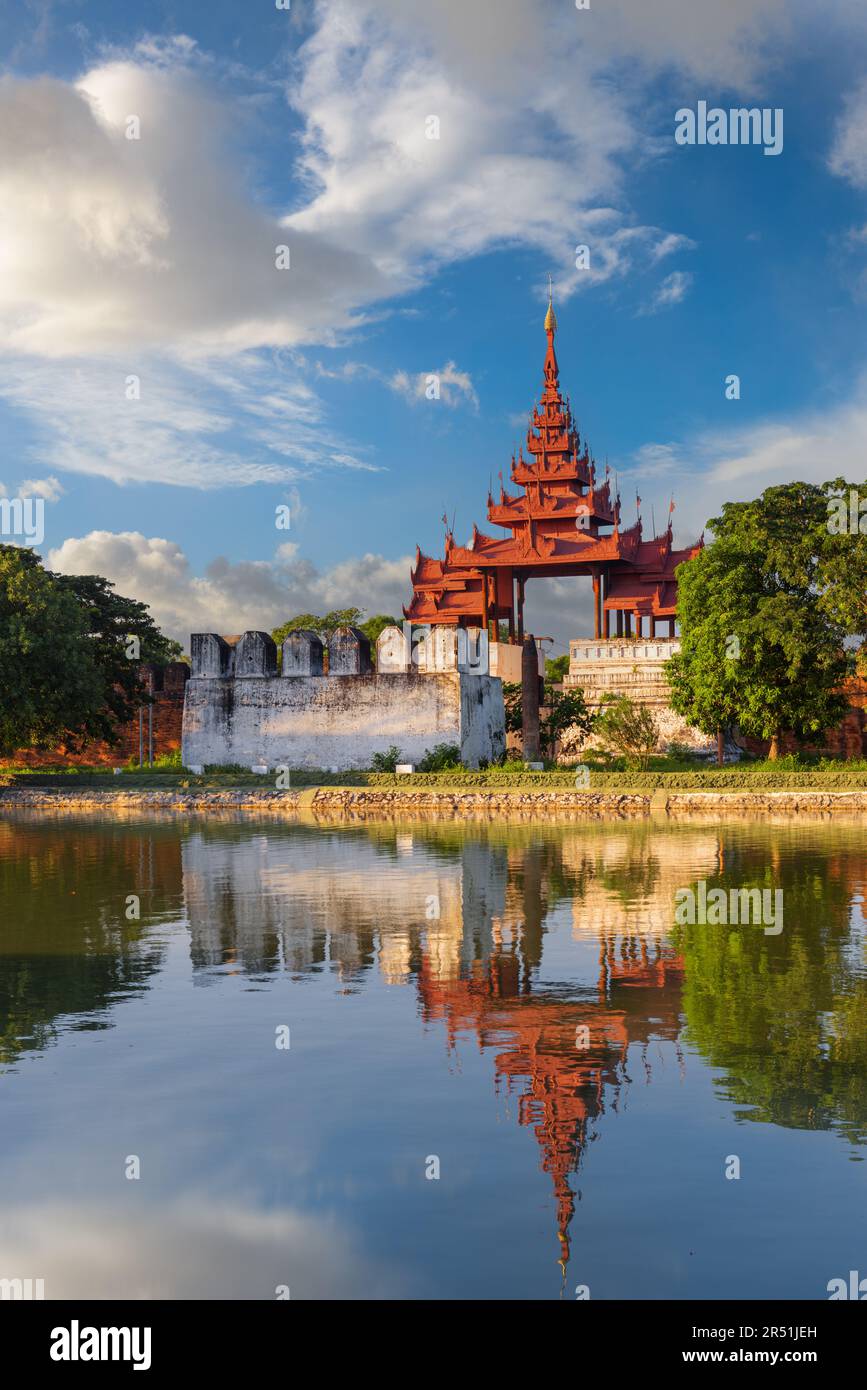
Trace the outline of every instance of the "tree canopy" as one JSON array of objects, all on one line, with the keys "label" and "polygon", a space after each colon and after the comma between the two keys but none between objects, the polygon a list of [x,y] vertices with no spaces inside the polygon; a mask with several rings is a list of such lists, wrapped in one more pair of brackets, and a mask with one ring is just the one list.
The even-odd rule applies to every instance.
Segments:
[{"label": "tree canopy", "polygon": [[353,626],[359,628],[369,640],[373,649],[382,630],[391,625],[401,626],[401,621],[391,616],[380,614],[364,620],[364,609],[352,607],[338,610],[333,610],[322,616],[308,613],[298,615],[272,630],[272,637],[279,648],[291,631],[302,629],[315,632],[326,640],[339,626]]},{"label": "tree canopy", "polygon": [[179,646],[162,636],[143,604],[116,595],[110,582],[98,576],[62,576],[46,571],[37,553],[21,547],[0,545],[0,755],[6,756],[23,747],[50,748],[62,742],[72,746],[87,738],[116,739],[119,725],[129,719],[143,699],[139,675],[142,660],[163,663],[180,654]]},{"label": "tree canopy", "polygon": [[784,732],[802,739],[817,738],[841,719],[848,705],[840,687],[847,673],[846,637],[864,638],[867,625],[867,535],[840,533],[830,525],[837,498],[846,485],[839,479],[820,486],[797,482],[770,488],[752,502],[725,504],[722,515],[709,522],[716,538],[695,557],[678,568],[678,610],[682,648],[667,665],[673,708],[708,735],[736,723],[746,734],[771,741],[771,758],[777,755]]}]

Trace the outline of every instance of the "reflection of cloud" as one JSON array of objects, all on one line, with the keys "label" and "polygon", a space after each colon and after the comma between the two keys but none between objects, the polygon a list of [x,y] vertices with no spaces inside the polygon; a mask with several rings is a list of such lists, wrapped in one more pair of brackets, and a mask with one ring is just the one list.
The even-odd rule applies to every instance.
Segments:
[{"label": "reflection of cloud", "polygon": [[285,1208],[267,1210],[194,1198],[161,1204],[158,1213],[146,1206],[134,1211],[97,1205],[50,1203],[6,1208],[0,1217],[0,1277],[44,1278],[46,1299],[141,1299],[274,1300],[278,1286],[288,1285],[292,1299],[393,1298],[407,1294],[406,1276],[368,1259],[353,1245],[355,1239],[334,1215],[314,1216]]}]

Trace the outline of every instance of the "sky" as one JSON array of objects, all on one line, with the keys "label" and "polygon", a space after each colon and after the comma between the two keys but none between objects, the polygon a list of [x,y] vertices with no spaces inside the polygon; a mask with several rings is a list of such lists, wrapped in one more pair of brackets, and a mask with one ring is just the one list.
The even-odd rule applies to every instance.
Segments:
[{"label": "sky", "polygon": [[[104,574],[188,648],[189,632],[268,629],[299,613],[351,606],[400,615],[416,550],[442,555],[445,512],[462,544],[484,517],[489,484],[507,471],[541,387],[548,274],[553,276],[561,376],[582,436],[618,476],[627,525],[641,496],[645,536],[663,528],[673,495],[676,544],[692,543],[723,504],[791,479],[863,481],[867,411],[867,9],[862,0],[655,0],[426,0],[217,0],[120,6],[100,0],[0,0],[0,494],[45,500],[44,562],[59,572]],[[768,155],[761,144],[678,144],[676,113],[700,106],[781,111],[782,150]],[[577,579],[528,584],[527,626],[556,640],[555,652],[592,630],[590,582]],[[430,373],[441,379],[439,400],[424,391]]]}]

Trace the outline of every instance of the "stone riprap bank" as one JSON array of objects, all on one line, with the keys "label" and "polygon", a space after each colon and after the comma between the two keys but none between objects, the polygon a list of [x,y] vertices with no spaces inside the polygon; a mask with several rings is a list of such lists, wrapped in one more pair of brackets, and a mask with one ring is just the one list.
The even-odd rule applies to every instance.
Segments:
[{"label": "stone riprap bank", "polygon": [[292,632],[283,644],[281,674],[277,670],[277,646],[266,632],[250,631],[233,640],[212,633],[191,636],[192,673],[185,692],[182,755],[186,767],[235,764],[248,767],[351,770],[370,767],[373,756],[396,746],[407,763],[418,763],[426,752],[442,742],[459,746],[463,763],[473,767],[498,759],[505,749],[505,722],[501,680],[487,674],[487,644],[483,633],[470,640],[451,629],[434,629],[425,644],[411,653],[399,628],[386,628],[377,642],[377,670],[372,669],[369,641],[358,629],[340,628],[328,639],[328,674],[324,674],[324,646],[315,632]]}]

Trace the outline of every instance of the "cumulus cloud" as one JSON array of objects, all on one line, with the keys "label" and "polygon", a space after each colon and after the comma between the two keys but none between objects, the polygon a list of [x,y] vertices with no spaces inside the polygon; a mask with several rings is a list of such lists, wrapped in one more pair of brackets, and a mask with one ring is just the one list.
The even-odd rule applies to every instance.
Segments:
[{"label": "cumulus cloud", "polygon": [[200,576],[194,573],[184,549],[174,541],[133,532],[94,531],[82,537],[69,538],[47,555],[48,568],[67,574],[101,573],[114,583],[118,591],[146,602],[160,628],[187,648],[191,631],[240,632],[249,629],[271,629],[300,612],[323,612],[349,606],[363,606],[369,614],[384,612],[399,617],[410,592],[411,556],[393,560],[374,554],[352,557],[322,572],[298,554],[293,542],[283,543],[272,560],[234,562],[224,556],[215,557]]},{"label": "cumulus cloud", "polygon": [[50,502],[56,501],[66,491],[55,476],[42,479],[26,479],[20,484],[19,495],[23,497],[38,497]]},{"label": "cumulus cloud", "polygon": [[[0,80],[0,195],[4,207],[0,312],[7,348],[48,358],[126,348],[194,346],[239,350],[253,346],[323,339],[353,322],[353,305],[387,290],[371,262],[350,247],[334,248],[323,233],[293,233],[289,270],[277,269],[275,248],[287,241],[279,216],[252,201],[226,148],[231,120],[239,119],[238,109],[219,102],[192,64],[189,44],[156,61],[147,49],[90,70],[75,85],[49,78]],[[139,123],[139,138],[127,138],[133,116]]]}]

